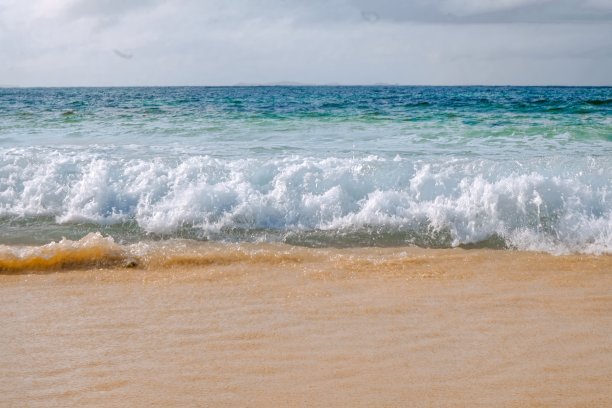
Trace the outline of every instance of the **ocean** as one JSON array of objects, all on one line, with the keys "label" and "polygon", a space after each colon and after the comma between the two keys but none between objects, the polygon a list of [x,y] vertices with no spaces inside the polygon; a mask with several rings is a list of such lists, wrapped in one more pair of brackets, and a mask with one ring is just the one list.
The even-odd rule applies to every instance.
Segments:
[{"label": "ocean", "polygon": [[9,253],[19,247],[95,237],[122,245],[183,240],[241,243],[279,243],[310,247],[379,247],[416,246],[428,248],[491,248],[569,254],[612,254],[612,88],[556,87],[405,87],[401,86],[305,87],[254,87],[49,88],[0,88],[0,252]]},{"label": "ocean", "polygon": [[100,406],[272,406],[607,406],[611,399],[612,347],[612,88],[422,87],[376,87],[74,88],[0,90],[0,405],[45,407]]}]

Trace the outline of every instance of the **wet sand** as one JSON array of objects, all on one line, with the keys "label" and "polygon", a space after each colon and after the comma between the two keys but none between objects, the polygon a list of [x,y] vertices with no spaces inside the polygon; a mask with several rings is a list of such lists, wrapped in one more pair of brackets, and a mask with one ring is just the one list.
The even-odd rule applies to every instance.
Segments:
[{"label": "wet sand", "polygon": [[612,398],[612,256],[562,256],[495,250],[427,250],[412,248],[374,249],[309,249],[272,245],[232,247],[205,246],[168,257],[161,252],[135,268],[86,268],[20,272],[0,274],[0,406],[322,406],[607,406]]}]

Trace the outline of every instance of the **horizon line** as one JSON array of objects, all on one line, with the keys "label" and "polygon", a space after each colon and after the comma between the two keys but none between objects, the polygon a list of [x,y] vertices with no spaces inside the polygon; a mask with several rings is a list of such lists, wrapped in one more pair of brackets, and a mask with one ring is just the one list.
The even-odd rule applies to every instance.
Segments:
[{"label": "horizon line", "polygon": [[50,89],[57,88],[215,88],[280,87],[529,87],[572,88],[611,88],[612,84],[602,85],[586,85],[574,84],[576,85],[542,84],[514,85],[508,84],[447,84],[443,85],[437,84],[428,84],[424,85],[414,84],[382,83],[360,84],[343,84],[329,83],[319,84],[291,82],[280,82],[276,83],[242,83],[218,85],[0,85],[0,89],[27,89],[46,88]]}]

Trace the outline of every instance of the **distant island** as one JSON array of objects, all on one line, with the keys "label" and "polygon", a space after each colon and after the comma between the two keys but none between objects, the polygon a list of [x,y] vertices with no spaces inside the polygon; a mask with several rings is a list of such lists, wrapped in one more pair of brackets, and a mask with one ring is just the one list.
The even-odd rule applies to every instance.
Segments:
[{"label": "distant island", "polygon": [[251,87],[266,86],[401,86],[400,84],[394,83],[381,83],[365,84],[357,85],[359,84],[351,85],[336,83],[327,83],[321,84],[305,83],[289,81],[280,81],[282,82],[262,83],[254,83],[242,82],[234,84],[233,86]]}]

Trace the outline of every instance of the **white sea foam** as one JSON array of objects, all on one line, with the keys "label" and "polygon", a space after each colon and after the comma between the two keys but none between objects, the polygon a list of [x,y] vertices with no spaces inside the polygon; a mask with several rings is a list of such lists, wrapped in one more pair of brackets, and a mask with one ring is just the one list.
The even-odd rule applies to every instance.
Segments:
[{"label": "white sea foam", "polygon": [[354,158],[287,157],[275,159],[222,159],[205,156],[186,156],[180,159],[143,159],[94,154],[90,151],[63,153],[50,149],[6,149],[0,157],[0,217],[10,220],[52,216],[58,224],[91,223],[102,225],[136,222],[145,232],[170,234],[187,227],[197,230],[204,236],[234,229],[248,230],[299,231],[356,231],[363,229],[382,231],[414,231],[419,234],[446,233],[452,246],[481,242],[494,237],[502,238],[509,246],[521,249],[554,252],[612,253],[612,161],[609,157],[545,158],[497,162],[484,159],[435,158],[430,160],[369,156]]}]

